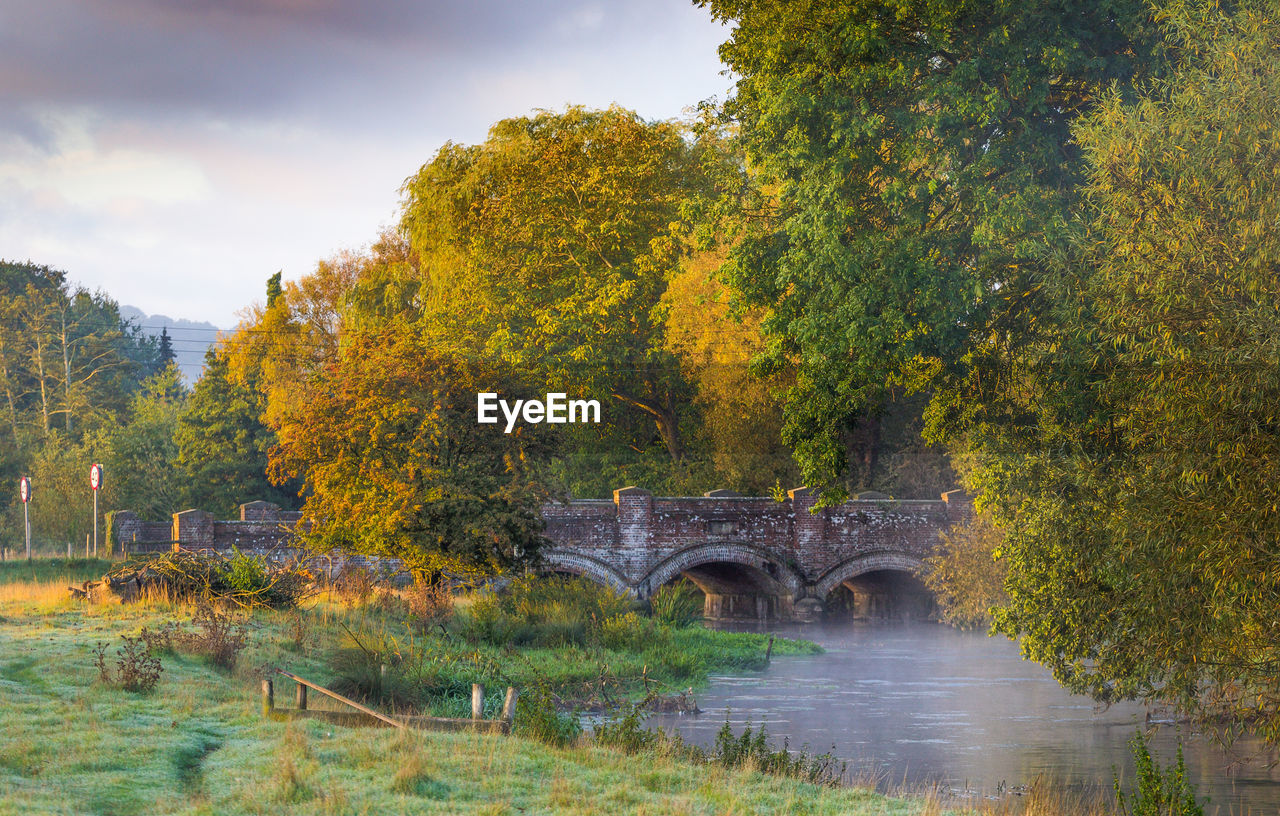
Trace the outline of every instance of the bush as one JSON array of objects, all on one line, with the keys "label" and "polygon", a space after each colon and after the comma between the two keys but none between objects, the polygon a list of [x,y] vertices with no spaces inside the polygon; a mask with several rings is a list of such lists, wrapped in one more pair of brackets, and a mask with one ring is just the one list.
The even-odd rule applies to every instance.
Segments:
[{"label": "bush", "polygon": [[124,645],[117,650],[116,668],[114,674],[107,664],[106,657],[107,643],[100,643],[94,648],[95,664],[99,673],[99,678],[104,684],[121,686],[128,691],[138,693],[149,693],[154,690],[160,679],[163,669],[160,660],[152,654],[150,645],[143,636],[132,638],[122,635]]},{"label": "bush", "polygon": [[557,576],[527,576],[513,581],[501,592],[480,596],[460,619],[461,634],[469,640],[499,645],[553,647],[586,645],[599,631],[604,620],[629,612],[636,605],[629,596],[583,579]]},{"label": "bush", "polygon": [[207,603],[200,603],[194,612],[192,622],[196,628],[195,632],[184,630],[172,621],[153,631],[143,629],[140,636],[151,650],[170,653],[179,652],[206,657],[213,665],[229,671],[234,668],[240,653],[248,643],[247,626],[244,621],[221,612]]},{"label": "bush", "polygon": [[452,589],[446,581],[428,582],[419,580],[406,591],[405,596],[411,621],[419,630],[424,632],[444,622],[452,613],[454,599]]},{"label": "bush", "polygon": [[558,747],[568,746],[578,739],[582,732],[581,723],[575,714],[558,711],[553,694],[542,688],[534,688],[520,697],[517,703],[517,713],[514,730],[516,734]]},{"label": "bush", "polygon": [[729,768],[749,767],[760,772],[799,779],[814,784],[836,787],[842,785],[847,769],[847,764],[836,760],[832,754],[812,755],[803,749],[792,754],[788,741],[784,739],[783,747],[773,752],[769,747],[766,729],[762,724],[753,735],[749,721],[741,735],[735,736],[727,717],[725,724],[718,733],[709,757],[711,761]]},{"label": "bush", "polygon": [[1187,778],[1182,748],[1179,743],[1175,765],[1163,770],[1152,756],[1142,734],[1138,732],[1130,743],[1135,757],[1137,789],[1133,793],[1131,799],[1127,799],[1122,789],[1118,775],[1114,776],[1114,790],[1120,812],[1126,816],[1204,816],[1203,808],[1197,802],[1196,790]]},{"label": "bush", "polygon": [[691,625],[702,618],[704,607],[704,599],[702,593],[688,582],[683,580],[674,584],[659,588],[650,599],[651,617],[660,622],[679,627]]},{"label": "bush", "polygon": [[600,643],[604,648],[616,651],[642,653],[651,648],[668,646],[671,638],[668,630],[651,619],[641,617],[634,612],[612,617],[602,623],[599,631]]},{"label": "bush", "polygon": [[249,596],[254,596],[267,592],[271,587],[270,569],[264,557],[245,554],[233,547],[231,555],[223,568],[227,583],[232,591]]},{"label": "bush", "polygon": [[[418,712],[430,709],[440,716],[460,716],[469,711],[469,699],[472,682],[482,682],[492,685],[506,682],[498,666],[491,660],[477,654],[461,655],[419,647],[412,643],[403,643],[380,632],[349,632],[347,642],[330,655],[329,666],[334,678],[331,685],[335,691],[365,702],[407,712]],[[487,707],[500,706],[501,699],[490,694]]]}]

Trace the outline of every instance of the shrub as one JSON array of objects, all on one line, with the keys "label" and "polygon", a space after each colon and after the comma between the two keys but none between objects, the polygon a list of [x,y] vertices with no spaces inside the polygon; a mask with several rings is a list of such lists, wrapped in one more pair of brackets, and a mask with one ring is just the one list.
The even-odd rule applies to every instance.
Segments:
[{"label": "shrub", "polygon": [[704,606],[703,594],[688,582],[683,580],[674,584],[659,588],[650,599],[651,616],[657,621],[679,627],[691,625],[702,618]]},{"label": "shrub", "polygon": [[413,584],[405,593],[409,614],[413,623],[419,630],[424,632],[446,620],[453,611],[453,590],[446,581],[429,582],[420,581]]},{"label": "shrub", "polygon": [[599,630],[603,621],[628,612],[634,607],[634,601],[626,595],[583,579],[557,576],[527,576],[513,581],[501,592],[482,595],[460,619],[461,632],[467,639],[499,645],[507,644],[552,647],[586,645]]},{"label": "shrub", "polygon": [[186,631],[171,621],[153,632],[143,628],[140,636],[147,644],[148,648],[157,652],[181,652],[205,657],[214,665],[227,670],[233,669],[240,653],[248,643],[247,626],[244,621],[219,611],[206,602],[197,605],[192,621],[197,631]]},{"label": "shrub", "polygon": [[701,748],[687,744],[680,735],[660,729],[647,729],[642,723],[654,698],[647,698],[624,708],[622,714],[599,725],[594,729],[593,738],[597,743],[630,754],[649,752],[694,761],[706,761],[707,755]]},{"label": "shrub", "polygon": [[799,779],[814,784],[836,787],[842,785],[847,769],[847,764],[836,760],[832,754],[812,755],[803,749],[792,754],[788,741],[784,739],[783,747],[775,751],[769,748],[766,728],[762,725],[753,733],[749,721],[741,735],[735,736],[727,717],[725,724],[718,733],[709,757],[711,761],[729,768],[749,767],[760,772]]},{"label": "shrub", "polygon": [[377,587],[377,582],[371,571],[361,565],[344,562],[341,568],[329,578],[329,590],[348,608],[363,605],[369,601]]},{"label": "shrub", "polygon": [[160,660],[152,654],[150,646],[144,636],[133,638],[122,635],[123,645],[117,651],[116,669],[113,673],[107,664],[106,657],[107,643],[100,643],[94,648],[95,664],[99,673],[99,678],[104,684],[121,686],[128,691],[138,693],[149,693],[154,690],[160,679],[163,669]]},{"label": "shrub", "polygon": [[[472,682],[494,683],[505,680],[495,663],[481,655],[456,655],[417,647],[412,643],[404,644],[380,632],[348,632],[347,641],[330,655],[329,666],[334,678],[331,685],[338,692],[375,705],[387,706],[400,711],[420,711],[433,707],[456,707],[458,715],[469,708],[469,696]],[[501,699],[490,696],[490,705],[500,705]],[[446,711],[436,710],[438,714],[447,715]]]},{"label": "shrub", "polygon": [[1114,790],[1120,812],[1126,816],[1204,816],[1203,808],[1198,804],[1196,790],[1187,777],[1182,748],[1179,744],[1174,765],[1163,770],[1152,756],[1142,735],[1139,731],[1130,742],[1134,754],[1136,769],[1136,788],[1130,800],[1124,795],[1118,775],[1114,776]]},{"label": "shrub", "polygon": [[223,568],[227,583],[233,592],[248,596],[256,596],[267,592],[271,586],[270,568],[264,557],[245,554],[233,547],[232,553]]},{"label": "shrub", "polygon": [[534,688],[522,695],[517,702],[517,714],[515,722],[515,731],[518,735],[537,740],[553,746],[562,747],[572,744],[582,733],[581,723],[576,715],[559,711],[556,706],[554,697],[545,688]]}]

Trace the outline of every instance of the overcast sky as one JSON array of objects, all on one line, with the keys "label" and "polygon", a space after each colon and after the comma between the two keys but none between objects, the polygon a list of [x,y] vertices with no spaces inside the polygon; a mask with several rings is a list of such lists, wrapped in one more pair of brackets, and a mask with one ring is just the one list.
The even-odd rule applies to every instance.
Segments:
[{"label": "overcast sky", "polygon": [[687,0],[648,0],[461,2],[426,0],[0,0],[0,259],[29,260],[67,270],[72,280],[150,312],[232,326],[238,309],[263,297],[266,279],[277,270],[296,280],[335,251],[365,245],[396,218],[400,185],[446,141],[477,143],[496,119],[573,104],[602,107],[616,102],[650,119],[680,116],[685,108],[713,95],[722,98],[730,86],[715,51],[729,33]]}]

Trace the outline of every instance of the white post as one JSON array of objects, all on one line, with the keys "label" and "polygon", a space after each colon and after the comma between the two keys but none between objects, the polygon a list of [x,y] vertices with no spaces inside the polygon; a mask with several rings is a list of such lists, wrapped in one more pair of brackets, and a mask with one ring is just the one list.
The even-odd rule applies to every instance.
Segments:
[{"label": "white post", "polygon": [[93,535],[93,555],[96,559],[98,555],[98,490],[94,488],[93,492],[94,502]]},{"label": "white post", "polygon": [[24,502],[24,524],[26,551],[26,556],[29,561],[32,557],[31,540],[31,529],[28,508],[29,502]]}]

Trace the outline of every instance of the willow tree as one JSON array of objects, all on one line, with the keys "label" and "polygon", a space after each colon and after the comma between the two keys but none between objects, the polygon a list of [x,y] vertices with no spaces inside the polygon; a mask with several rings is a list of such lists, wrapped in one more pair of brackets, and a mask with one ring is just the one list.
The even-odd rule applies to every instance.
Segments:
[{"label": "willow tree", "polygon": [[1092,409],[1029,447],[1011,433],[988,434],[976,478],[1007,531],[1010,604],[998,614],[999,629],[1021,638],[1027,653],[1048,665],[1068,687],[1106,699],[1125,697],[1173,699],[1185,708],[1263,724],[1272,741],[1280,741],[1280,372],[1280,141],[1280,36],[1271,7],[1246,2],[1231,16],[1208,4],[1179,6],[1163,18],[1183,58],[1174,74],[1150,84],[1135,101],[1112,92],[1075,131],[1089,161],[1087,230],[1076,257],[1077,330],[1066,342],[1089,355],[1091,376],[1075,381],[1064,378],[1040,393],[1074,394]]}]

